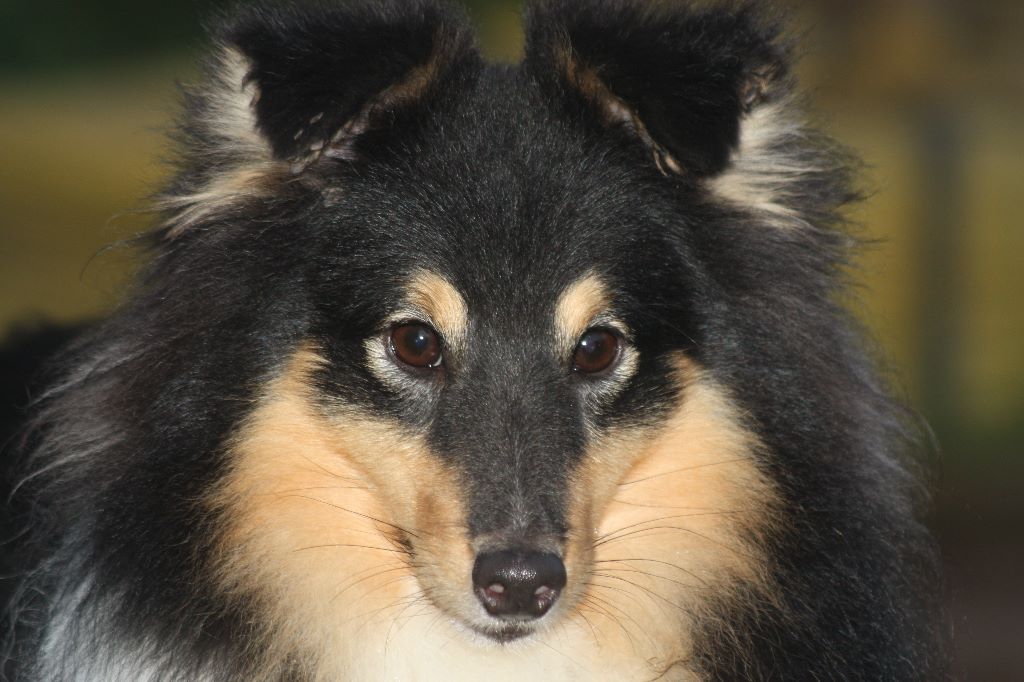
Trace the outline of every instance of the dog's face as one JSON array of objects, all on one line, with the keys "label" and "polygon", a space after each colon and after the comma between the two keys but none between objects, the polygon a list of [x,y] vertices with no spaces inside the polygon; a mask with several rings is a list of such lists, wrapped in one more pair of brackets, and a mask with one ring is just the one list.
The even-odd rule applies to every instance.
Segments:
[{"label": "dog's face", "polygon": [[[503,172],[508,159],[530,157],[529,127],[496,156],[488,131],[461,126],[456,140],[424,136],[424,154],[376,171],[373,178],[339,177],[345,197],[316,206],[309,217],[322,241],[310,249],[310,293],[316,324],[269,384],[262,402],[232,443],[232,473],[217,501],[226,511],[227,576],[244,576],[257,595],[280,590],[275,607],[284,621],[326,610],[321,623],[423,618],[438,611],[473,636],[505,641],[567,627],[599,629],[605,642],[640,638],[651,609],[696,609],[708,591],[726,595],[735,580],[757,581],[761,566],[751,543],[770,515],[772,491],[756,464],[755,443],[723,389],[701,368],[704,277],[697,260],[671,238],[681,227],[664,222],[688,201],[651,191],[646,182],[657,168],[638,173],[626,165],[601,168],[560,131],[536,165]],[[506,105],[486,112],[488,123],[513,131],[530,112]],[[468,161],[488,168],[475,181],[438,172]],[[666,626],[678,646],[679,617]]]},{"label": "dog's face", "polygon": [[[699,369],[702,271],[663,216],[677,216],[688,200],[651,191],[647,181],[659,171],[611,165],[600,147],[580,153],[581,143],[560,130],[546,141],[544,157],[508,170],[509,159],[529,159],[544,121],[524,103],[512,108],[515,83],[506,83],[471,103],[504,138],[505,150],[484,126],[461,124],[457,132],[420,131],[424,152],[376,169],[370,179],[348,174],[324,180],[344,194],[313,207],[303,234],[320,237],[309,249],[309,288],[316,324],[267,391],[266,406],[252,417],[235,450],[240,468],[231,486],[253,486],[271,495],[243,503],[261,520],[252,541],[269,532],[267,516],[279,516],[280,532],[313,548],[297,554],[296,583],[306,583],[320,570],[340,591],[339,567],[355,555],[363,562],[408,563],[407,575],[434,605],[480,634],[503,640],[525,635],[576,610],[597,573],[617,579],[616,556],[664,564],[665,570],[625,562],[618,567],[698,589],[706,577],[695,573],[705,561],[719,562],[740,540],[717,536],[733,530],[745,507],[764,493],[753,466],[750,440]],[[442,172],[461,163],[481,169],[478,178]],[[269,450],[264,442],[282,430],[290,440]],[[397,570],[387,575],[395,590],[403,587]],[[680,564],[680,551],[698,554]]]},{"label": "dog's face", "polygon": [[781,38],[745,3],[647,3],[642,0],[532,0],[528,2],[525,57],[519,65],[487,65],[473,46],[465,20],[438,0],[342,0],[244,11],[221,28],[204,85],[187,92],[178,172],[162,199],[163,223],[150,235],[153,257],[124,306],[73,346],[62,378],[42,398],[20,494],[31,498],[33,524],[15,616],[29,633],[27,675],[33,679],[465,680],[868,679],[942,677],[932,544],[913,512],[917,484],[900,454],[910,437],[838,302],[850,243],[836,227],[851,188],[843,152],[802,123]]},{"label": "dog's face", "polygon": [[[168,198],[170,259],[195,251],[266,307],[237,313],[256,321],[247,334],[287,339],[254,389],[253,406],[227,437],[225,471],[201,505],[218,520],[211,565],[219,590],[248,603],[278,647],[325,653],[356,646],[361,632],[434,615],[469,642],[576,637],[665,666],[688,657],[691,625],[732,594],[764,588],[765,564],[758,541],[771,525],[776,495],[759,461],[759,442],[715,366],[716,355],[736,353],[742,336],[728,329],[720,281],[723,267],[737,280],[756,277],[728,256],[730,225],[743,219],[736,197],[749,198],[768,219],[784,219],[788,209],[736,159],[746,137],[752,162],[772,140],[769,80],[783,78],[768,43],[756,41],[744,16],[697,16],[666,43],[656,19],[624,10],[645,47],[631,58],[592,40],[616,27],[589,26],[573,9],[535,8],[526,62],[518,68],[484,65],[444,13],[384,18],[351,43],[328,41],[309,32],[309,22],[370,21],[364,16],[270,20],[256,12],[229,30],[209,88],[195,96],[192,127],[206,155]],[[639,90],[634,79],[652,64],[667,63],[667,73],[648,73],[650,91]],[[355,76],[346,68],[379,62],[379,72]]]}]

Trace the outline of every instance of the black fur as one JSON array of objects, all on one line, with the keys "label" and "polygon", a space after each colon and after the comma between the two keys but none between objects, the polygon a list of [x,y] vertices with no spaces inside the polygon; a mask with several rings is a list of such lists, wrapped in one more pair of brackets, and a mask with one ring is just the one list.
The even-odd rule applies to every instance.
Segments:
[{"label": "black fur", "polygon": [[[252,61],[251,79],[258,84],[260,95],[255,107],[260,129],[270,140],[276,155],[288,159],[313,141],[328,139],[343,125],[358,116],[362,109],[417,67],[450,51],[456,59],[469,57],[470,34],[451,9],[427,2],[413,2],[405,4],[389,3],[333,8],[315,6],[300,15],[286,16],[264,10],[249,10],[234,18],[221,30],[222,40],[237,47]],[[386,112],[391,118],[398,114],[394,110]]]},{"label": "black fur", "polygon": [[[22,497],[8,499],[6,493],[13,488],[19,475],[15,463],[15,453],[33,446],[22,438],[22,427],[29,415],[29,406],[47,380],[42,367],[85,328],[81,325],[60,325],[53,323],[33,323],[16,326],[7,335],[0,347],[0,377],[4,378],[0,390],[0,489],[5,495],[0,511],[0,605],[4,614],[12,613],[17,583],[14,577],[20,569],[17,550],[31,507],[30,501]],[[0,665],[0,675],[9,677],[13,675],[13,665],[5,658]],[[8,621],[3,626],[5,635],[11,635],[14,624]]]},{"label": "black fur", "polygon": [[[843,155],[818,135],[783,140],[777,152],[809,163],[786,187],[787,227],[713,194],[706,180],[730,168],[745,112],[790,95],[789,58],[775,28],[750,9],[648,8],[637,2],[538,3],[529,9],[526,59],[518,66],[487,65],[474,50],[462,16],[446,7],[419,1],[247,10],[220,29],[218,41],[250,58],[257,128],[287,171],[271,171],[261,187],[187,223],[174,207],[149,242],[150,262],[128,304],[74,345],[61,363],[63,375],[35,405],[34,448],[25,455],[17,496],[33,508],[29,539],[19,545],[21,588],[11,615],[29,635],[9,639],[15,679],[73,679],[80,650],[42,650],[47,625],[71,605],[78,614],[102,604],[103,622],[78,621],[64,640],[106,646],[151,660],[162,679],[250,677],[259,613],[222,599],[202,571],[213,522],[194,505],[225,472],[225,443],[252,408],[262,387],[302,342],[314,338],[330,362],[316,377],[326,399],[356,403],[426,429],[435,448],[467,470],[486,471],[488,458],[508,458],[513,438],[533,438],[530,533],[565,533],[563,494],[571,464],[585,446],[580,411],[597,424],[655,422],[677,397],[668,375],[668,357],[682,350],[729,387],[769,452],[765,465],[783,493],[785,522],[769,544],[778,597],[725,602],[699,625],[696,668],[709,679],[933,679],[944,672],[935,549],[919,519],[923,501],[912,456],[916,435],[873,368],[861,334],[837,302],[853,245],[837,211],[853,197]],[[439,391],[403,395],[381,384],[364,365],[362,341],[380,332],[408,274],[419,267],[443,273],[463,292],[470,310],[487,312],[474,330],[480,340]],[[615,309],[629,325],[642,361],[636,377],[612,405],[587,407],[563,380],[545,334],[553,303],[564,287],[591,270],[614,282]],[[167,193],[173,202],[248,160],[210,124],[211,90],[198,89],[188,97],[181,173]],[[468,493],[473,533],[504,528],[507,481],[480,473]],[[602,96],[618,98],[639,122],[610,122],[600,103],[565,76],[566,54],[599,78]],[[681,172],[668,174],[651,157],[651,144],[671,157]],[[411,90],[388,90],[425,64],[432,64]]]}]

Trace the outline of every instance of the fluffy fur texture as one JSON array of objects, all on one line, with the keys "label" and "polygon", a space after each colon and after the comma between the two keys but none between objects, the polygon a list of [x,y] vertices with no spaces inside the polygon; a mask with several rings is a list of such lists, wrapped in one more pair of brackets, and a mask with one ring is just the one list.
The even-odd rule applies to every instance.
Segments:
[{"label": "fluffy fur texture", "polygon": [[[538,0],[527,7],[527,52],[521,65],[489,65],[478,55],[462,14],[433,0],[244,9],[218,29],[205,83],[189,92],[180,131],[180,170],[160,201],[162,221],[149,240],[150,259],[127,303],[65,351],[35,411],[12,486],[16,587],[8,608],[5,674],[18,680],[337,679],[934,679],[945,671],[935,550],[919,516],[924,499],[913,460],[915,433],[874,370],[861,335],[838,302],[854,241],[842,231],[841,208],[853,198],[845,154],[804,122],[784,42],[773,22],[746,5]],[[471,580],[476,556],[510,550],[554,555],[568,576],[550,612],[530,621],[505,621],[486,612]],[[409,323],[425,325],[440,337],[443,361],[424,369],[402,364],[391,331]],[[618,353],[607,369],[587,375],[573,362],[581,337],[594,328],[616,340]]]}]

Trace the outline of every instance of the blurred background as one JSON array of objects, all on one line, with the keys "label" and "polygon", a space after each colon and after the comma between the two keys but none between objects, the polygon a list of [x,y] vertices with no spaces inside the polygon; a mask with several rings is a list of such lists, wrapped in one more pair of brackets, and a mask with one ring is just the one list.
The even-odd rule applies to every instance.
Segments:
[{"label": "blurred background", "polygon": [[[780,4],[791,8],[806,35],[801,74],[816,100],[823,125],[864,157],[870,198],[854,215],[872,240],[861,261],[864,284],[858,311],[877,336],[910,403],[927,417],[941,446],[941,463],[934,517],[948,563],[960,674],[975,680],[1024,680],[1024,402],[1024,4],[1019,0],[796,0]],[[116,302],[132,258],[129,250],[101,248],[146,227],[145,201],[167,174],[165,132],[178,103],[175,81],[188,82],[196,76],[195,57],[203,50],[202,19],[216,10],[217,2],[141,0],[0,0],[0,331],[41,320],[72,321],[102,314]],[[495,59],[516,60],[521,48],[520,11],[517,2],[476,0],[469,4],[486,52]]]}]

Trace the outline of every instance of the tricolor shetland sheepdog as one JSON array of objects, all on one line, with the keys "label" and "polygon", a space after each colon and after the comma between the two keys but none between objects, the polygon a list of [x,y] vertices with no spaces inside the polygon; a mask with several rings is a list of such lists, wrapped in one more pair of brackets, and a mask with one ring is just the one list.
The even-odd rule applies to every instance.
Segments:
[{"label": "tricolor shetland sheepdog", "polygon": [[791,70],[791,49],[772,17],[748,5],[538,0],[527,7],[525,58],[515,66],[485,62],[461,13],[436,0],[368,1],[243,9],[219,24],[203,84],[186,92],[177,175],[159,200],[160,226],[147,237],[149,259],[123,306],[61,353],[51,384],[36,403],[13,485],[15,588],[8,608],[5,671],[16,680],[906,680],[944,675],[935,550],[923,525],[912,424],[887,394],[859,332],[840,305],[853,239],[845,233],[840,209],[854,197],[846,153],[806,124]]}]

